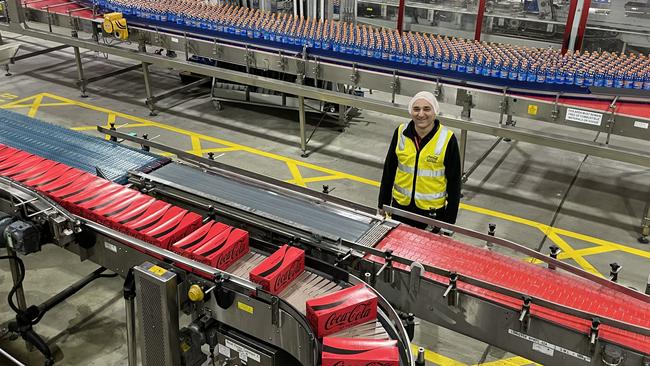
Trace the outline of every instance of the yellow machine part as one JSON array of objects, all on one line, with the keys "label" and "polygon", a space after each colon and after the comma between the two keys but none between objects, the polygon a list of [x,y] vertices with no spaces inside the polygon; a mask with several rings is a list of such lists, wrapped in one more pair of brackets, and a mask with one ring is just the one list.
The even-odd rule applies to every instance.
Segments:
[{"label": "yellow machine part", "polygon": [[121,40],[128,40],[128,31],[126,21],[123,17],[122,13],[115,12],[104,15],[103,29],[106,33],[113,34],[117,38]]}]

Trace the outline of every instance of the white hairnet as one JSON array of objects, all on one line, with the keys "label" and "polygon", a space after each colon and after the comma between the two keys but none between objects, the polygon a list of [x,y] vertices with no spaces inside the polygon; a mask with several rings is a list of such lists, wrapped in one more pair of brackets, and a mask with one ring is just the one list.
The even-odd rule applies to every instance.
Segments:
[{"label": "white hairnet", "polygon": [[420,92],[419,92],[410,100],[409,105],[409,113],[413,112],[412,111],[413,106],[416,101],[421,99],[426,101],[432,106],[432,110],[435,115],[439,114],[439,110],[440,108],[438,102],[435,97],[431,92],[426,91],[422,91]]}]

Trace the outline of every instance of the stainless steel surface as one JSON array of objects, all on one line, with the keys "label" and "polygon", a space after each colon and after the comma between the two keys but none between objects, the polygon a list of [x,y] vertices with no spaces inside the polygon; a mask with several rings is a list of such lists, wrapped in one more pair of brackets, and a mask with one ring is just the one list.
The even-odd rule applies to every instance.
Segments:
[{"label": "stainless steel surface", "polygon": [[171,271],[160,269],[148,261],[134,268],[134,273],[136,288],[139,322],[142,338],[140,350],[143,366],[175,366],[180,365],[179,322],[178,294],[177,289],[177,275]]},{"label": "stainless steel surface", "polygon": [[136,322],[135,303],[133,298],[125,298],[126,320],[126,324],[127,336],[126,336],[128,355],[128,366],[137,366],[137,355],[136,328]]},{"label": "stainless steel surface", "polygon": [[228,178],[213,174],[207,174],[195,168],[172,163],[153,171],[149,176],[180,184],[230,202],[235,202],[257,213],[271,215],[312,230],[326,233],[332,236],[354,241],[360,238],[370,227],[369,223],[356,220],[352,217],[345,217],[321,205],[268,191],[258,187],[240,184]]},{"label": "stainless steel surface", "polygon": [[366,246],[374,246],[391,230],[393,226],[385,223],[381,223],[374,226],[363,235],[357,242],[358,244]]}]

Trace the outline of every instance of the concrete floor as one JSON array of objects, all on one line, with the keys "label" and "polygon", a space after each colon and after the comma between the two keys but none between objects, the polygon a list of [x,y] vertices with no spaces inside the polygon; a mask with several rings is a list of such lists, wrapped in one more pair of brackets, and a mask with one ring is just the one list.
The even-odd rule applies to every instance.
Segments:
[{"label": "concrete floor", "polygon": [[[458,225],[486,232],[488,223],[496,222],[498,235],[547,253],[552,242],[539,229],[509,220],[480,213],[470,207],[484,208],[621,244],[647,253],[648,246],[637,243],[637,231],[646,201],[650,198],[650,170],[639,167],[514,141],[500,143],[491,155],[476,170],[465,185],[463,203],[470,206],[460,212]],[[231,104],[217,112],[206,94],[195,90],[160,102],[161,114],[151,118],[143,103],[145,95],[141,72],[136,71],[89,85],[88,97],[82,100],[75,85],[76,71],[71,50],[63,50],[20,62],[12,67],[13,77],[0,77],[0,105],[13,100],[5,92],[19,99],[45,92],[273,153],[376,181],[380,179],[382,165],[392,130],[403,121],[366,111],[352,121],[343,133],[327,128],[317,129],[309,145],[310,157],[300,158],[297,113]],[[100,279],[50,312],[36,328],[57,349],[61,365],[122,365],[126,363],[124,315],[120,279]],[[60,248],[45,247],[42,253],[26,257],[27,275],[25,286],[29,304],[37,304],[94,269],[95,265],[83,262]],[[440,358],[440,365],[466,364],[471,365],[514,356],[485,344],[423,322],[418,328],[415,343],[450,359]],[[611,262],[622,264],[621,282],[636,288],[645,288],[650,266],[649,258],[621,251],[585,257],[595,269],[606,275]],[[234,151],[218,156],[219,161],[283,180],[293,178],[285,163],[241,151]],[[72,127],[105,124],[106,115],[93,110],[70,106],[39,109],[36,118]],[[376,207],[377,187],[350,180],[338,180],[327,184],[335,188],[332,195]],[[158,127],[136,128],[125,125],[120,130],[157,137],[156,141],[186,149],[193,148],[189,138]],[[86,77],[98,75],[132,63],[84,51],[83,55]],[[470,166],[495,141],[494,137],[470,133],[466,166]],[[1,338],[0,346],[28,364],[40,364],[38,352],[26,352],[24,342]],[[159,92],[178,85],[177,73],[171,70],[154,69],[154,88]],[[0,265],[0,298],[5,299],[12,279],[4,260]],[[4,40],[23,42],[26,50],[39,50],[41,42],[3,33]],[[563,237],[575,250],[590,247],[595,244],[568,237]],[[570,136],[595,139],[595,133],[566,129],[560,132]],[[626,139],[617,139],[616,143],[647,149],[647,143]],[[5,304],[0,309],[0,324],[12,318],[12,314]],[[547,129],[546,125],[529,121],[517,121],[530,128]],[[489,120],[497,118],[493,113],[474,113],[475,118]],[[303,177],[317,176],[322,173],[300,167]],[[457,107],[445,105],[444,110],[453,114]],[[306,184],[320,191],[322,182]],[[215,143],[203,142],[203,148],[221,146]],[[118,117],[116,124],[134,123]],[[380,93],[373,93],[372,98],[387,98]],[[13,109],[26,114],[30,108]]]}]

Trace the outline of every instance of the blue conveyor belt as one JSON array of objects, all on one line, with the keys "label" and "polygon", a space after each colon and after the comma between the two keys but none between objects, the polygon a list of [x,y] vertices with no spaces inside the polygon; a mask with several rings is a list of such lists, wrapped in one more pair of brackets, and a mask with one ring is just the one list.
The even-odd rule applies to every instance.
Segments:
[{"label": "blue conveyor belt", "polygon": [[127,182],[127,172],[131,170],[147,172],[168,163],[170,159],[99,138],[91,136],[62,127],[9,111],[0,109],[0,143],[20,149],[36,155],[68,165],[94,174],[98,166],[108,179],[123,184]]}]

